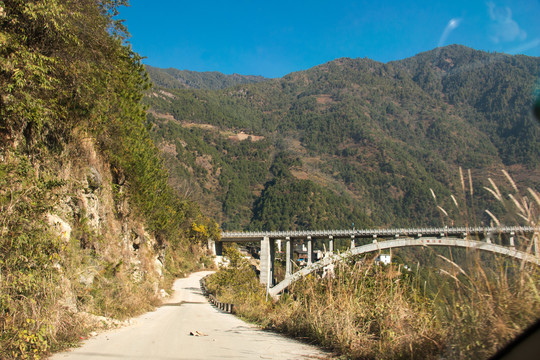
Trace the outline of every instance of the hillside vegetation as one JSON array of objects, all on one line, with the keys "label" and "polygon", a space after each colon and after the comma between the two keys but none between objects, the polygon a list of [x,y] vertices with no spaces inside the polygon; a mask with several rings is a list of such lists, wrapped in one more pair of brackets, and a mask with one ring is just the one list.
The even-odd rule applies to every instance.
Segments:
[{"label": "hillside vegetation", "polygon": [[[387,265],[373,261],[380,252],[353,257],[311,273],[291,284],[276,301],[270,298],[266,288],[261,285],[253,265],[253,259],[249,260],[233,244],[225,249],[230,264],[207,278],[206,286],[220,301],[233,304],[237,315],[268,328],[310,341],[328,348],[347,359],[485,359],[491,357],[537,320],[540,309],[539,289],[540,285],[539,269],[536,264],[479,250],[438,246],[401,248],[391,249],[392,263]],[[525,225],[537,226],[539,222],[540,194],[532,188],[521,189],[507,172],[501,171],[508,186],[501,186],[492,180],[486,190],[494,198],[504,219],[521,218]],[[463,180],[458,193],[450,198],[459,211],[448,212],[449,221],[455,220],[472,209],[475,189]],[[518,233],[514,238],[516,249],[533,254],[538,245],[535,233],[526,236]],[[276,253],[274,279],[275,284],[284,278],[285,255]],[[508,239],[494,238],[494,242],[500,244],[507,243]],[[436,203],[443,203],[443,198],[433,196]],[[494,223],[500,222],[492,214]]]},{"label": "hillside vegetation", "polygon": [[145,67],[155,85],[173,89],[222,89],[234,86],[240,84],[248,84],[269,80],[261,76],[245,75],[234,74],[230,75],[223,74],[219,72],[198,72],[186,70],[180,70],[172,68],[166,69],[157,68],[147,65]]},{"label": "hillside vegetation", "polygon": [[179,196],[167,183],[168,174],[148,131],[145,109],[140,101],[150,84],[139,56],[123,43],[128,35],[121,22],[114,20],[116,9],[127,1],[10,0],[0,3],[0,359],[38,359],[48,352],[72,344],[96,327],[118,323],[117,319],[123,319],[149,309],[160,301],[160,295],[171,279],[199,267],[206,255],[198,244],[209,236],[216,236],[217,225],[201,215],[198,205]]},{"label": "hillside vegetation", "polygon": [[[347,359],[488,359],[535,321],[540,309],[538,268],[535,264],[530,267],[508,259],[495,259],[497,270],[492,269],[493,255],[483,258],[477,253],[462,253],[466,260],[462,268],[440,254],[449,253],[448,249],[421,248],[416,253],[421,259],[417,264],[406,267],[400,262],[385,266],[373,264],[374,254],[337,264],[325,277],[312,273],[296,283],[276,301],[266,298],[265,291],[248,261],[235,249],[227,250],[232,266],[222,269],[205,280],[209,290],[223,302],[234,303],[237,315],[270,329],[308,340],[332,350]],[[431,257],[436,261],[427,261]]]},{"label": "hillside vegetation", "polygon": [[[274,230],[339,227],[394,226],[441,225],[441,214],[436,205],[448,210],[453,208],[452,202],[434,203],[430,189],[447,200],[461,182],[459,167],[477,189],[474,211],[467,216],[452,216],[455,224],[488,224],[491,219],[482,211],[489,206],[496,211],[500,208],[483,188],[489,177],[503,179],[501,169],[508,170],[520,185],[537,186],[540,155],[540,129],[532,117],[533,91],[540,68],[540,58],[487,53],[455,45],[420,54],[411,58],[386,64],[366,59],[340,59],[277,79],[218,90],[206,89],[192,90],[158,86],[146,94],[145,102],[151,107],[152,136],[165,155],[167,167],[171,170],[171,185],[184,194],[203,203],[225,229],[259,229]],[[254,135],[251,139],[240,141],[237,134]],[[449,219],[444,217],[443,222],[451,226]],[[162,76],[152,72],[152,79]]]}]

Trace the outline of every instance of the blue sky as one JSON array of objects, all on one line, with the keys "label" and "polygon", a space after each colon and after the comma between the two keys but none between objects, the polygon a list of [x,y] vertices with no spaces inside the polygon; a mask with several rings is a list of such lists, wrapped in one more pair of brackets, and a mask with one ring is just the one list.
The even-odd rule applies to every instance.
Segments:
[{"label": "blue sky", "polygon": [[416,1],[288,0],[232,0],[228,1],[208,0],[187,1],[181,0],[131,0],[131,7],[120,9],[120,18],[124,19],[132,37],[129,41],[134,50],[146,58],[143,62],[152,66],[200,71],[217,71],[228,74],[262,75],[268,77],[279,77],[342,57],[366,57],[383,62],[401,59],[441,46],[457,43],[481,50],[540,56],[540,0],[488,1]]}]

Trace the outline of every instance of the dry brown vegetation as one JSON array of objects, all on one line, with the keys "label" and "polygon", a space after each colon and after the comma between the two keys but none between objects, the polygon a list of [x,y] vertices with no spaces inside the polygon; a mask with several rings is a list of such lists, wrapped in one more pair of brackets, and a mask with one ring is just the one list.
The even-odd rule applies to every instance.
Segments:
[{"label": "dry brown vegetation", "polygon": [[[239,315],[265,326],[294,336],[308,339],[354,359],[486,359],[494,354],[535,321],[540,313],[540,268],[534,264],[472,251],[447,251],[443,257],[438,249],[423,249],[419,257],[425,260],[421,267],[415,262],[407,270],[403,265],[377,266],[367,257],[338,264],[333,277],[322,278],[315,273],[294,284],[277,302],[268,301],[264,289],[260,287],[254,270],[232,248],[227,251],[233,260],[230,268],[221,270],[208,280],[209,288],[227,301],[236,304]],[[526,194],[521,194],[509,174],[502,171],[511,188],[511,194],[504,194],[494,181],[490,181],[490,191],[506,209],[534,226],[538,224],[539,193],[532,189],[527,189]],[[538,246],[538,232],[528,237],[518,234],[515,245],[519,248],[531,252]],[[402,253],[400,263],[414,258]],[[499,220],[490,212],[494,222]]]},{"label": "dry brown vegetation", "polygon": [[[33,164],[25,157],[13,152],[3,152],[0,167],[0,287],[0,359],[38,359],[45,353],[69,346],[94,329],[118,325],[123,320],[149,310],[160,303],[160,289],[168,287],[174,278],[184,275],[200,267],[202,263],[210,264],[197,242],[170,245],[168,249],[147,232],[143,221],[125,197],[125,187],[114,183],[109,165],[97,151],[88,137],[66,145],[66,153],[61,158],[47,158]],[[87,178],[90,166],[101,178],[99,186]],[[62,223],[51,224],[51,218]],[[159,254],[165,256],[158,261]]]},{"label": "dry brown vegetation", "polygon": [[[520,264],[499,260],[494,268],[474,254],[470,254],[470,267],[457,269],[458,276],[451,275],[453,264],[447,262],[446,270],[429,269],[408,271],[397,265],[378,266],[369,261],[353,261],[336,266],[335,277],[322,279],[312,274],[296,284],[276,302],[267,299],[263,288],[259,286],[257,277],[247,263],[233,262],[234,267],[222,270],[208,280],[209,288],[224,301],[235,303],[239,315],[262,326],[312,341],[352,359],[484,359],[489,357],[533,322],[540,311],[540,284],[537,267],[525,266],[517,273],[512,266]],[[426,290],[426,281],[431,281],[437,291]]]}]

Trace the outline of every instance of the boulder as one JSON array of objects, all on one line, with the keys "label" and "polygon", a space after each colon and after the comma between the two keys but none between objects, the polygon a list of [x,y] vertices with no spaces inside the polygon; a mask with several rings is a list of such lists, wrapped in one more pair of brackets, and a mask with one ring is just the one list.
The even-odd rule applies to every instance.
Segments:
[{"label": "boulder", "polygon": [[49,214],[51,213],[47,214],[47,219],[48,223],[58,234],[60,239],[65,242],[69,242],[71,235],[72,228],[69,224],[57,215],[55,214]]},{"label": "boulder", "polygon": [[88,187],[93,191],[94,191],[102,187],[103,181],[102,177],[98,170],[94,167],[90,167],[88,171],[87,177]]}]

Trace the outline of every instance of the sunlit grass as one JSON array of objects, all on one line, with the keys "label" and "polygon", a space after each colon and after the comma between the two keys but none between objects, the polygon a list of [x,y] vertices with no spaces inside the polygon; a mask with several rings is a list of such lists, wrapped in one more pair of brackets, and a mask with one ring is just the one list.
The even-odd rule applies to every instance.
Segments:
[{"label": "sunlit grass", "polygon": [[[238,256],[232,267],[221,270],[210,279],[214,291],[226,301],[236,304],[239,315],[273,329],[299,337],[308,339],[353,359],[487,359],[535,321],[540,313],[540,274],[537,265],[469,250],[444,252],[450,256],[437,255],[437,250],[430,248],[424,250],[432,261],[407,271],[402,265],[375,266],[369,257],[353,259],[336,265],[334,277],[321,278],[318,274],[311,274],[293,285],[277,302],[266,301],[264,289],[260,286],[254,270]],[[540,204],[538,193],[529,187],[523,196],[508,173],[503,172],[514,193],[506,194],[491,180],[489,191],[504,207],[505,211],[516,213],[527,225],[538,225],[538,208]],[[528,253],[537,247],[537,233],[527,237],[516,233],[516,245]],[[466,204],[466,199],[458,200],[453,194],[451,199],[458,214],[468,213],[467,209],[460,208],[460,204]],[[467,188],[460,169],[463,194],[467,191],[472,195],[473,189]],[[486,208],[495,225],[499,225],[499,218]],[[440,212],[448,219],[453,213],[439,207]],[[459,265],[451,256],[455,253],[460,261]],[[436,193],[432,192],[433,199],[437,201]]]}]

